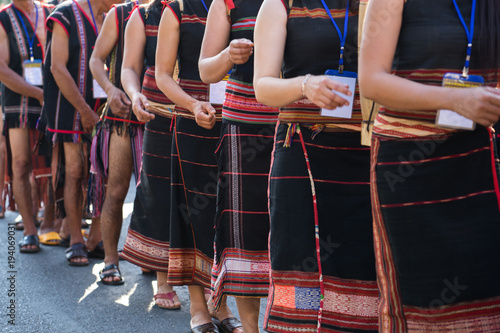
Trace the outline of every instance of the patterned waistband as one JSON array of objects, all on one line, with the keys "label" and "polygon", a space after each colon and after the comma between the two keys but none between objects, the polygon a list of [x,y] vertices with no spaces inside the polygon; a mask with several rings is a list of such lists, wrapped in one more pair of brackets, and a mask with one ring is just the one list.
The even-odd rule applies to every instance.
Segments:
[{"label": "patterned waistband", "polygon": [[373,134],[380,137],[405,138],[412,138],[434,136],[446,136],[458,132],[458,130],[439,127],[433,123],[427,121],[407,119],[388,116],[387,114],[381,114],[379,113],[375,121],[373,129]]},{"label": "patterned waistband", "polygon": [[[189,95],[193,98],[199,101],[205,102],[209,102],[209,85],[197,80],[179,79],[179,84],[182,89]],[[176,105],[174,111],[175,115],[188,118],[193,118],[194,120],[194,115],[188,110],[184,108],[180,107]],[[217,120],[221,120],[222,110],[222,105],[212,105],[216,111],[216,116]]]},{"label": "patterned waistband", "polygon": [[157,103],[166,104],[173,104],[173,102],[169,99],[163,93],[158,87],[156,83],[155,74],[155,67],[151,66],[146,70],[143,81],[142,90],[142,94],[149,100]]},{"label": "patterned waistband", "polygon": [[230,79],[227,84],[225,100],[222,113],[224,119],[232,122],[239,123],[256,125],[261,124],[263,125],[276,123],[278,117],[279,109],[277,108],[270,107],[261,103],[256,100],[253,85],[250,83],[238,81]]},{"label": "patterned waistband", "polygon": [[279,119],[281,122],[292,123],[327,124],[332,124],[341,125],[345,124],[354,125],[361,124],[362,120],[361,105],[358,91],[356,91],[351,119],[340,118],[321,116],[320,113],[320,108],[308,99],[304,98],[284,107],[281,107],[279,111]]}]

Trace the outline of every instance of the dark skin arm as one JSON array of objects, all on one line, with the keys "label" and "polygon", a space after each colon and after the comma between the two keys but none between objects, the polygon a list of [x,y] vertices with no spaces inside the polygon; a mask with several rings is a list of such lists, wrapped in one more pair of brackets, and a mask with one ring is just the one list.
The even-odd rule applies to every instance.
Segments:
[{"label": "dark skin arm", "polygon": [[117,27],[115,22],[116,18],[116,12],[115,8],[112,8],[106,17],[96,42],[89,64],[93,77],[105,91],[108,97],[107,102],[114,114],[122,118],[128,118],[131,110],[131,102],[125,93],[120,89],[114,86],[109,79],[108,74],[104,67],[107,57],[110,55],[114,48],[118,39],[118,34]]},{"label": "dark skin arm", "polygon": [[51,52],[52,62],[51,71],[60,90],[63,95],[75,108],[80,113],[83,130],[90,134],[99,120],[99,117],[91,108],[80,93],[78,88],[66,66],[69,58],[69,38],[64,29],[60,24],[56,23],[54,25],[52,39],[52,49],[58,52]]}]

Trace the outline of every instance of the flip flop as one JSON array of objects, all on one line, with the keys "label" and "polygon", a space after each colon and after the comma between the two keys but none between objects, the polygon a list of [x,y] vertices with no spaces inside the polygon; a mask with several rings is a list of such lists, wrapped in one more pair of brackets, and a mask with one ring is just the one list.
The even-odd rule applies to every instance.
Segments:
[{"label": "flip flop", "polygon": [[[118,267],[116,264],[110,264],[102,269],[99,274],[102,283],[106,285],[122,285],[124,284],[124,280]],[[114,280],[108,281],[103,280],[108,277],[117,277],[120,279],[117,281]],[[112,270],[116,270],[112,272],[108,272]]]},{"label": "flip flop", "polygon": [[200,325],[193,328],[191,328],[191,332],[194,333],[220,333],[220,332],[217,327],[217,326],[212,323],[205,323],[207,324]]},{"label": "flip flop", "polygon": [[[39,240],[37,235],[28,235],[23,237],[23,239],[19,244],[21,254],[22,253],[35,253],[40,251]],[[36,247],[34,248],[24,248],[24,247],[29,245],[33,245]]]},{"label": "flip flop", "polygon": [[[84,243],[76,243],[72,245],[71,246],[71,247],[66,250],[66,259],[68,264],[72,266],[86,266],[89,264],[87,250]],[[71,260],[74,258],[83,258],[87,259],[87,261],[81,262],[75,262]]]},{"label": "flip flop", "polygon": [[53,232],[50,232],[42,234],[39,235],[39,240],[41,244],[51,246],[56,246],[60,245],[61,239],[60,235],[56,232],[52,231]]},{"label": "flip flop", "polygon": [[[177,295],[175,291],[171,291],[173,292],[165,293],[158,293],[155,295],[154,296],[155,302],[157,299],[163,299],[170,300],[173,304],[174,302],[173,298]],[[157,307],[168,310],[179,310],[181,307],[181,305],[174,307],[166,307],[158,305],[156,302],[155,303]]]}]

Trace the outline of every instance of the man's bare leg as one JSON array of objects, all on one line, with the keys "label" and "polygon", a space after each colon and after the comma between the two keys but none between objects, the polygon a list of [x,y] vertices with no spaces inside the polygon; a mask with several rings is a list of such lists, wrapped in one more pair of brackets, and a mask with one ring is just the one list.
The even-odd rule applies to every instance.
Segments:
[{"label": "man's bare leg", "polygon": [[[133,168],[133,160],[129,134],[124,132],[120,137],[114,128],[110,136],[109,150],[109,166],[107,187],[101,215],[101,224],[102,236],[105,252],[105,266],[112,264],[118,265],[119,260],[117,248],[121,230],[123,218],[122,214],[123,204],[128,190]],[[121,280],[117,277],[106,277],[104,280],[108,282]]]},{"label": "man's bare leg", "polygon": [[[24,235],[36,235],[37,233],[35,222],[33,218],[32,206],[32,197],[30,180],[31,162],[31,151],[29,143],[28,129],[14,128],[16,129],[9,129],[10,146],[12,153],[13,181],[13,188],[17,206],[23,220],[24,228]],[[26,249],[37,248],[33,245],[28,245]]]},{"label": "man's bare leg", "polygon": [[44,215],[42,223],[39,229],[39,234],[42,234],[55,231],[58,232],[57,226],[55,224],[55,208],[54,195],[51,182],[48,182],[46,190],[47,192],[46,198],[47,197],[49,201],[44,203]]},{"label": "man's bare leg", "polygon": [[[86,149],[79,144],[64,142],[65,166],[64,197],[64,205],[66,213],[66,220],[68,224],[71,238],[70,245],[78,243],[85,243],[81,232],[82,206],[83,195],[82,190],[82,183],[84,176],[84,167],[86,166],[88,157],[86,153]],[[84,257],[77,257],[72,259],[72,262],[77,263],[83,263],[88,262],[88,259]]]}]

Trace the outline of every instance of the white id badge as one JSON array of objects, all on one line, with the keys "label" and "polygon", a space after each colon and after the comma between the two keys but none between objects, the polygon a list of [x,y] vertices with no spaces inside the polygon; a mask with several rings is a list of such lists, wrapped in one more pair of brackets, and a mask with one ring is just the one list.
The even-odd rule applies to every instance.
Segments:
[{"label": "white id badge", "polygon": [[345,71],[341,74],[336,70],[327,70],[325,74],[332,76],[333,79],[341,83],[348,85],[350,90],[352,94],[349,96],[343,94],[335,91],[336,94],[345,99],[349,102],[349,105],[347,106],[338,107],[332,110],[323,108],[321,111],[321,116],[341,118],[349,119],[352,118],[352,114],[353,106],[356,84],[357,74],[353,72],[349,72]]},{"label": "white id badge", "polygon": [[95,79],[93,79],[93,98],[96,99],[100,99],[107,98],[107,94]]},{"label": "white id badge", "polygon": [[[475,122],[451,110],[438,110],[436,118],[436,125],[447,128],[471,130],[475,130]],[[443,87],[458,88],[465,88],[478,87],[484,85],[484,80],[481,76],[471,75],[465,77],[460,74],[452,73],[446,73],[443,78]]]},{"label": "white id badge", "polygon": [[227,74],[222,80],[216,83],[214,83],[210,84],[209,95],[209,103],[214,104],[223,104],[225,100],[225,94],[228,78],[229,80],[229,74]]},{"label": "white id badge", "polygon": [[23,63],[23,72],[25,81],[32,85],[37,86],[43,86],[43,82],[42,61],[40,60],[25,60]]}]

